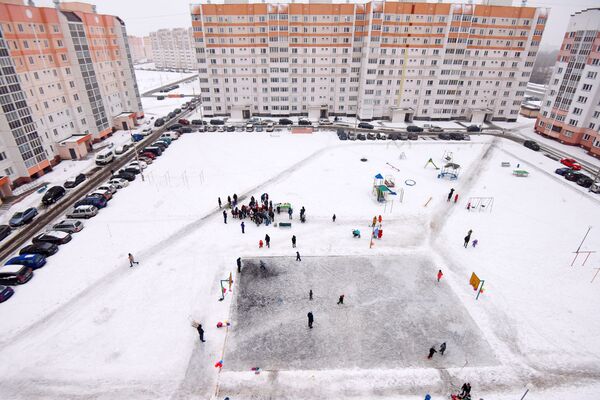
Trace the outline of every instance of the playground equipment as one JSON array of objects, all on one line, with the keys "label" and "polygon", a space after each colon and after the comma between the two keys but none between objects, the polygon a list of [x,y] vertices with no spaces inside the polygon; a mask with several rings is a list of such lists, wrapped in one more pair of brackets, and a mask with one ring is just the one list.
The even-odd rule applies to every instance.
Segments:
[{"label": "playground equipment", "polygon": [[373,186],[373,194],[376,195],[378,202],[388,202],[388,195],[396,195],[396,192],[392,191],[386,183],[384,177],[379,173],[374,177]]},{"label": "playground equipment", "polygon": [[429,159],[425,165],[424,168],[428,168],[426,167],[430,164],[433,165],[436,170],[437,170],[441,169],[433,162],[432,158],[429,158]]},{"label": "playground equipment", "polygon": [[384,184],[389,187],[395,187],[395,179],[393,175],[387,175],[384,180]]},{"label": "playground equipment", "polygon": [[443,162],[447,163],[451,163],[453,160],[453,152],[447,151],[445,150],[442,158]]},{"label": "playground equipment", "polygon": [[529,173],[528,171],[524,170],[513,170],[513,172],[512,174],[517,177],[528,177]]},{"label": "playground equipment", "polygon": [[396,167],[388,162],[385,163],[393,169],[399,172],[400,172],[399,168]]},{"label": "playground equipment", "polygon": [[491,211],[494,203],[494,197],[470,197],[466,207],[468,211],[475,210],[482,212]]},{"label": "playground equipment", "polygon": [[460,165],[455,163],[447,163],[442,169],[440,173],[439,175],[438,173],[438,178],[448,178],[451,180],[455,180],[458,178],[460,170]]}]

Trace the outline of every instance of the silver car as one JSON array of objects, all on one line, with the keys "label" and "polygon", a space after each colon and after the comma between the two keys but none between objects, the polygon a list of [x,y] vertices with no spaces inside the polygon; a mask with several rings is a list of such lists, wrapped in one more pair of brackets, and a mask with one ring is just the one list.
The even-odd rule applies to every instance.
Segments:
[{"label": "silver car", "polygon": [[76,233],[81,231],[85,227],[81,221],[75,220],[66,219],[59,222],[52,227],[53,230],[65,232],[71,234]]},{"label": "silver car", "polygon": [[83,205],[75,208],[70,212],[66,214],[67,218],[90,218],[96,216],[98,212],[98,210],[95,206],[87,205]]}]

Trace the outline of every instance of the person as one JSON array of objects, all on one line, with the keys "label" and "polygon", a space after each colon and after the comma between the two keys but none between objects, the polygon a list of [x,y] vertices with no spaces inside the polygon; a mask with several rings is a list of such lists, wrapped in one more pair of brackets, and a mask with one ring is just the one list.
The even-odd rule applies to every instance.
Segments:
[{"label": "person", "polygon": [[457,193],[454,198],[454,203],[457,203],[459,195]]},{"label": "person", "polygon": [[313,327],[314,318],[312,312],[308,312],[307,316],[308,318],[308,326],[311,330]]},{"label": "person", "polygon": [[445,342],[441,344],[440,347],[439,351],[442,356],[443,356],[446,349],[446,344]]},{"label": "person", "polygon": [[467,210],[470,211],[471,206],[471,202],[468,202],[467,206]]},{"label": "person", "polygon": [[241,228],[243,235],[245,232],[245,224],[242,220],[241,224]]},{"label": "person", "polygon": [[447,200],[449,203],[453,195],[455,189],[453,188],[452,188],[449,193],[447,199]]},{"label": "person", "polygon": [[265,236],[265,242],[267,247],[270,248],[270,237],[267,233]]},{"label": "person", "polygon": [[468,385],[469,384],[465,383],[461,386],[461,393],[459,397],[464,398],[468,392]]},{"label": "person", "polygon": [[339,299],[337,303],[338,305],[342,304],[343,306],[344,302],[344,294],[343,294],[339,296]]},{"label": "person", "polygon": [[362,237],[360,235],[360,230],[356,229],[354,229],[352,233],[354,238],[358,238]]},{"label": "person", "polygon": [[277,204],[276,210],[278,215],[279,214],[280,214],[281,209],[279,204],[278,206]]},{"label": "person", "polygon": [[292,243],[292,247],[295,248],[296,246],[296,237],[294,234],[291,239]]},{"label": "person", "polygon": [[133,267],[134,264],[139,264],[139,262],[135,261],[134,256],[130,253],[128,253],[128,258],[130,263],[130,267]]},{"label": "person", "polygon": [[431,359],[433,357],[434,353],[436,353],[437,352],[433,346],[429,349],[429,352],[428,359]]},{"label": "person", "polygon": [[468,234],[467,235],[466,237],[465,235],[464,242],[464,247],[467,248],[468,244],[469,244],[472,231],[473,230],[469,230]]},{"label": "person", "polygon": [[234,204],[237,204],[238,198],[237,194],[234,193],[233,198]]},{"label": "person", "polygon": [[333,213],[332,222],[335,222],[336,220],[336,215],[334,214]]},{"label": "person", "polygon": [[375,216],[374,215],[372,222],[372,226],[374,227],[376,225],[377,221],[377,217]]},{"label": "person", "polygon": [[222,207],[222,203],[220,197],[218,197],[218,201],[219,209],[223,208]]},{"label": "person", "polygon": [[227,211],[225,210],[223,210],[223,213],[224,223],[227,224]]},{"label": "person", "polygon": [[477,246],[478,242],[478,241],[476,238],[474,241],[473,239],[472,246],[474,248]]},{"label": "person", "polygon": [[293,211],[291,207],[288,209],[288,210],[289,219],[293,219],[292,218]]},{"label": "person", "polygon": [[199,334],[199,337],[201,342],[205,342],[204,337],[204,331],[201,324],[198,324],[197,330]]},{"label": "person", "polygon": [[313,300],[313,292],[311,288],[309,291],[309,300]]},{"label": "person", "polygon": [[238,273],[241,273],[242,262],[241,261],[241,257],[238,257],[237,261],[236,259]]},{"label": "person", "polygon": [[440,281],[443,276],[443,274],[441,270],[441,269],[440,269],[437,274],[437,282],[441,282]]},{"label": "person", "polygon": [[261,240],[259,240],[259,248],[262,248],[263,246],[263,241]]},{"label": "person", "polygon": [[299,253],[297,250],[296,255],[296,261],[301,261],[301,258]]},{"label": "person", "polygon": [[382,216],[380,215],[379,214],[378,219],[379,224],[383,223],[382,222]]}]

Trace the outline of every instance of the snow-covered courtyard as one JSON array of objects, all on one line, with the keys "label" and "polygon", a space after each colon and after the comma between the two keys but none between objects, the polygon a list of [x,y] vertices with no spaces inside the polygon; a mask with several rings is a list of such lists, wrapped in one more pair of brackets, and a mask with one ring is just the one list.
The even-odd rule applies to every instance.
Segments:
[{"label": "snow-covered courtyard", "polygon": [[[435,140],[358,142],[339,141],[334,132],[294,135],[286,133],[192,133],[183,135],[137,179],[124,189],[66,245],[8,301],[0,305],[0,391],[2,399],[224,399],[422,399],[427,392],[435,399],[446,399],[465,382],[471,382],[473,399],[517,399],[529,388],[527,399],[597,399],[600,392],[600,277],[591,282],[600,266],[600,254],[592,253],[583,267],[583,255],[570,265],[589,225],[593,226],[581,250],[600,251],[600,198],[552,173],[560,164],[513,142],[499,138],[474,136],[471,142],[447,142]],[[216,201],[237,194],[242,205],[266,192],[274,203],[290,202],[294,209],[291,227],[257,225],[246,219],[245,234],[230,213],[226,225]],[[378,173],[395,182],[395,193],[386,204],[377,202],[373,193],[374,176]],[[441,179],[431,161],[441,168],[449,159],[461,166],[458,180]],[[371,219],[381,214],[383,235],[370,246]],[[478,300],[469,280],[474,271],[486,283]],[[427,360],[428,348],[447,342],[447,352]],[[232,273],[233,285],[221,302],[221,282]],[[467,209],[467,203],[477,204],[479,198],[494,199],[486,208]],[[206,342],[201,343],[191,321],[203,323]],[[479,245],[463,247],[463,238],[470,229]],[[530,172],[527,178],[512,176],[517,166]],[[307,311],[315,313],[314,329],[307,329]],[[130,269],[126,254],[133,253],[140,264]],[[298,209],[306,207],[307,223],[299,223]],[[267,233],[271,238],[270,248],[258,248]],[[245,262],[240,276],[235,268],[238,256]],[[230,321],[230,328],[216,328],[218,321]],[[459,199],[446,201],[452,187]],[[291,248],[291,235],[297,236],[297,249]],[[345,294],[344,305],[336,304],[339,294]],[[353,238],[352,230],[360,229],[362,238]],[[302,262],[295,262],[296,250],[302,254]],[[263,259],[267,273],[258,266]]]}]

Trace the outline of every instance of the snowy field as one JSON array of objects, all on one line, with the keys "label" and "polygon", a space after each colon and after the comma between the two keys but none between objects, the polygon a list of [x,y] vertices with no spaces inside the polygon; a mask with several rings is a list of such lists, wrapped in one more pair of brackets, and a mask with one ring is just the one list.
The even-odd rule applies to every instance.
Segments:
[{"label": "snowy field", "polygon": [[194,76],[194,73],[166,72],[168,71],[153,71],[136,69],[135,72],[137,82],[140,94],[145,92],[185,78]]},{"label": "snowy field", "polygon": [[[600,220],[600,198],[552,174],[558,163],[515,143],[491,137],[474,137],[472,142],[415,141],[399,142],[340,142],[334,134],[322,132],[310,135],[251,133],[186,133],[144,172],[147,177],[118,192],[108,206],[66,245],[1,307],[0,335],[0,394],[6,399],[190,399],[194,398],[235,399],[421,399],[429,392],[434,400],[445,399],[464,382],[471,382],[473,399],[515,399],[530,387],[527,399],[597,399],[600,391],[600,319],[596,319],[600,278],[590,283],[600,263],[597,252],[582,266],[582,257],[571,268],[570,264],[588,226]],[[296,210],[291,228],[257,226],[246,219],[246,234],[231,215],[225,225],[216,201],[236,192],[244,204],[266,191],[275,202],[291,202]],[[246,258],[251,273],[253,260],[264,259],[279,274],[269,282],[235,271],[236,257]],[[397,198],[383,206],[372,195],[373,176],[378,173],[396,181]],[[437,179],[439,171],[426,163],[430,157],[439,166],[449,154],[462,167],[457,181]],[[383,237],[370,249],[368,225],[375,214],[383,217]],[[313,286],[315,328],[306,329],[307,285]],[[493,208],[468,210],[465,205],[475,197],[493,197]],[[468,282],[473,271],[485,280],[485,289],[478,300]],[[598,250],[600,227],[594,226],[581,250]],[[232,272],[234,285],[221,302],[219,281]],[[429,346],[446,341],[447,354],[426,359]],[[503,160],[531,172],[528,178],[515,178]],[[200,343],[190,321],[202,322],[207,343]],[[470,228],[479,246],[463,248],[463,237]],[[258,249],[258,241],[269,233],[272,247]],[[457,203],[445,201],[451,187],[460,195]],[[297,210],[306,206],[307,223],[299,224]],[[130,269],[126,255],[133,252],[140,264]],[[231,321],[230,330],[216,328],[217,321]],[[343,307],[335,304],[340,293],[347,295]],[[298,249],[291,248],[291,235],[298,237]],[[352,229],[361,229],[361,239],[352,238]],[[437,269],[444,270],[442,281],[436,284]],[[254,365],[264,369],[259,375],[249,370]],[[302,254],[302,262],[294,262],[296,250]],[[223,359],[223,369],[214,368]]]}]

